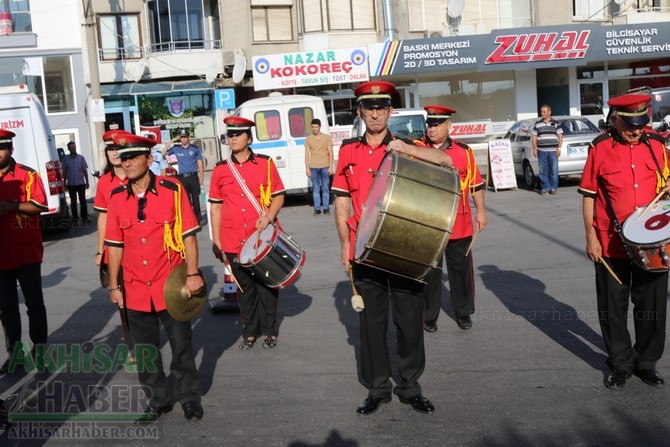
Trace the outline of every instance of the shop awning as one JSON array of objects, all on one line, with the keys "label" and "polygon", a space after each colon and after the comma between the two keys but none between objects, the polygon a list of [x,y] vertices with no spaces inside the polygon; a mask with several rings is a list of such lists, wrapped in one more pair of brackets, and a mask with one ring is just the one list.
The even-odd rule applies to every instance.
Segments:
[{"label": "shop awning", "polygon": [[187,81],[151,82],[147,83],[131,83],[109,84],[101,85],[101,94],[103,97],[108,96],[122,96],[140,94],[154,94],[179,93],[191,91],[214,90],[214,84],[201,80],[190,80]]}]

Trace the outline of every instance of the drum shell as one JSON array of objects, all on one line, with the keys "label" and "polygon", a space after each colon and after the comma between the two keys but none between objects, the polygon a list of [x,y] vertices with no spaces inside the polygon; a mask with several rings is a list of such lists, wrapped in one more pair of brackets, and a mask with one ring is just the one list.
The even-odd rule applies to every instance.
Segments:
[{"label": "drum shell", "polygon": [[[651,206],[649,210],[645,211],[646,207],[638,209],[627,218],[622,227],[622,239],[631,260],[641,268],[645,270],[661,272],[670,270],[670,218],[668,214],[670,210],[670,200],[662,200]],[[663,222],[655,226],[652,222]],[[644,211],[645,215],[641,216]]]},{"label": "drum shell", "polygon": [[[306,260],[306,253],[292,238],[273,226],[268,226],[261,234],[255,233],[259,237],[250,237],[243,246],[239,256],[240,264],[247,268],[266,285],[275,288],[286,288],[299,277],[300,271]],[[253,248],[260,237],[261,243],[257,250]]]},{"label": "drum shell", "polygon": [[357,235],[355,257],[358,262],[419,280],[437,265],[445,249],[452,229],[460,196],[459,171],[391,153],[384,158],[380,165],[362,214]]}]

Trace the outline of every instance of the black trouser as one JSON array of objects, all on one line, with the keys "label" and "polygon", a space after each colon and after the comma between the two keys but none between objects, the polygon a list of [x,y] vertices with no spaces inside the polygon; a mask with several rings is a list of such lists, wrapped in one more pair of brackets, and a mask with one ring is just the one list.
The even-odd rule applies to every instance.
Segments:
[{"label": "black trouser", "polygon": [[[465,254],[472,240],[472,236],[448,241],[445,253],[452,308],[457,318],[474,314],[474,281],[472,252]],[[433,323],[437,321],[441,307],[442,285],[442,257],[437,268],[433,269],[424,278],[427,284],[424,290],[424,295],[426,308],[424,317],[426,322]]]},{"label": "black trouser", "polygon": [[[640,369],[654,368],[664,351],[667,303],[668,272],[650,272],[640,268],[628,259],[604,258],[624,285],[621,285],[615,280],[602,263],[595,263],[597,302],[600,325],[608,356],[607,364],[612,370],[617,369],[630,372],[636,367]],[[627,325],[629,317],[633,317],[635,333],[635,343],[633,347]],[[633,303],[633,314],[628,316],[629,300]]]},{"label": "black trouser", "polygon": [[22,333],[21,321],[17,288],[17,280],[21,288],[26,306],[29,324],[29,336],[34,345],[39,344],[46,344],[48,335],[47,316],[43,297],[41,277],[41,263],[34,263],[25,265],[13,270],[0,270],[0,317],[5,333],[7,350],[11,354],[17,344],[21,339]]},{"label": "black trouser", "polygon": [[[192,345],[192,331],[190,322],[183,322],[173,319],[166,310],[159,312],[143,312],[127,309],[128,320],[137,358],[137,366],[140,383],[151,390],[151,405],[162,406],[178,401],[182,403],[200,399],[198,377]],[[160,353],[160,344],[159,327],[161,322],[164,326],[171,349],[172,359],[170,366],[173,385],[173,390],[168,389],[168,382],[163,368],[162,357]]]},{"label": "black trouser", "polygon": [[198,220],[199,220],[201,216],[200,199],[200,188],[199,177],[197,173],[189,173],[187,174],[179,174],[178,178],[184,187],[187,193],[189,200]]},{"label": "black trouser", "polygon": [[250,270],[240,265],[237,259],[237,255],[226,253],[233,273],[243,292],[238,292],[238,303],[243,327],[242,334],[244,338],[255,338],[261,336],[277,336],[278,330],[276,323],[279,291],[262,283],[252,274]]},{"label": "black trouser", "polygon": [[425,368],[425,357],[423,331],[423,318],[424,304],[422,294],[423,284],[413,280],[391,274],[360,264],[352,263],[352,272],[355,286],[359,295],[363,297],[365,308],[360,314],[361,358],[361,375],[372,396],[383,398],[391,395],[392,387],[390,379],[392,372],[388,350],[387,339],[389,312],[390,306],[394,324],[396,328],[398,369],[401,381],[396,386],[394,393],[404,398],[409,398],[421,393],[421,388],[418,381]]},{"label": "black trouser", "polygon": [[82,220],[88,218],[87,204],[85,195],[86,189],[86,185],[68,185],[67,187],[70,199],[70,206],[72,217],[77,220],[78,214],[77,203],[79,199],[79,202]]}]

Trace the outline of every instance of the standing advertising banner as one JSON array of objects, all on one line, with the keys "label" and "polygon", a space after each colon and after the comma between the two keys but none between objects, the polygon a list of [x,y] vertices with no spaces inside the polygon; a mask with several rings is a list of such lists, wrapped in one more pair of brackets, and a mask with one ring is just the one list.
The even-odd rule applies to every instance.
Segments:
[{"label": "standing advertising banner", "polygon": [[333,49],[300,53],[277,54],[253,57],[252,62],[254,85],[255,90],[267,90],[356,82],[363,82],[369,80],[367,48],[351,48],[349,49]]},{"label": "standing advertising banner", "polygon": [[517,189],[516,177],[514,169],[512,153],[510,140],[506,139],[497,139],[489,141],[488,163],[487,176],[487,187],[492,186],[497,193],[498,189]]}]

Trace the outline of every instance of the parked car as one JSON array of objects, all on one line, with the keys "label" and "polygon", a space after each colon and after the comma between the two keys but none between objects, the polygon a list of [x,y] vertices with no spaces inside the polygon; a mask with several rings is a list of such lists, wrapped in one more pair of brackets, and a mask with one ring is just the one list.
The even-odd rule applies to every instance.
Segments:
[{"label": "parked car", "polygon": [[[563,132],[563,143],[559,160],[559,176],[582,174],[588,153],[589,144],[600,132],[597,126],[587,118],[580,116],[555,116],[551,118],[557,120]],[[523,178],[525,186],[533,190],[537,183],[539,170],[537,157],[533,156],[532,152],[531,132],[534,125],[540,118],[532,118],[515,122],[503,138],[511,140],[512,156],[516,175]]]},{"label": "parked car", "polygon": [[[387,125],[391,133],[401,138],[420,139],[425,135],[426,129],[426,111],[422,109],[398,108],[393,110]],[[360,117],[356,117],[353,124],[352,137],[361,137],[365,132],[365,125],[363,121]]]}]

